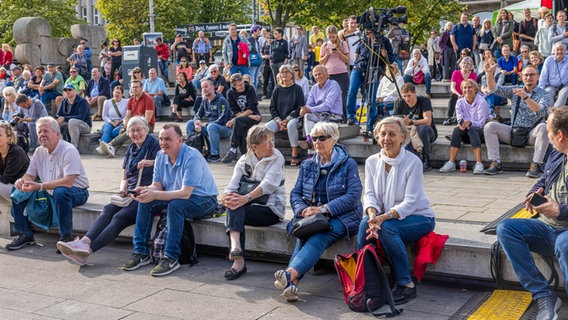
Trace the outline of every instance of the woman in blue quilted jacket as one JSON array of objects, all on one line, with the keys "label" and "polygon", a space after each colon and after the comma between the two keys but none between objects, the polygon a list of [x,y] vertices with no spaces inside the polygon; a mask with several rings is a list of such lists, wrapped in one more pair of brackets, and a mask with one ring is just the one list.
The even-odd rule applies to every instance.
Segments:
[{"label": "woman in blue quilted jacket", "polygon": [[290,234],[294,222],[300,219],[319,214],[328,217],[331,230],[315,234],[306,239],[297,239],[295,248],[288,266],[285,270],[280,270],[275,273],[275,286],[282,291],[285,299],[289,301],[296,301],[298,297],[298,282],[316,263],[325,250],[343,237],[349,237],[357,233],[357,228],[362,216],[362,208],[361,201],[362,185],[355,160],[349,154],[343,146],[337,144],[339,137],[338,126],[334,123],[319,122],[313,127],[311,134],[316,155],[311,159],[304,161],[301,165],[298,178],[290,196],[291,205],[294,212],[294,218],[288,225],[287,229]]}]

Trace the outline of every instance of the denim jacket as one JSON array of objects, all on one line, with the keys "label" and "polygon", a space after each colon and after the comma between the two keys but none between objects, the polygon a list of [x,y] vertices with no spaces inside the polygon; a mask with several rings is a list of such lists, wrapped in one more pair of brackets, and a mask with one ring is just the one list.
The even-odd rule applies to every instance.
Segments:
[{"label": "denim jacket", "polygon": [[[357,233],[358,226],[362,217],[362,206],[361,202],[362,186],[356,162],[342,145],[335,145],[334,150],[337,154],[337,158],[326,176],[327,194],[328,201],[327,206],[331,216],[339,218],[345,226],[347,230],[347,237]],[[291,192],[290,197],[290,202],[296,218],[301,218],[302,211],[309,206],[314,193],[314,189],[318,180],[320,171],[317,159],[315,157],[310,160],[307,160],[302,163],[295,186]],[[290,222],[287,227],[289,234],[293,228]]]},{"label": "denim jacket", "polygon": [[[547,161],[544,169],[544,173],[535,184],[531,189],[528,194],[532,193],[536,191],[542,187],[544,190],[542,194],[546,195],[550,193],[550,188],[552,187],[553,183],[557,181],[559,177],[563,170],[564,162],[566,155],[560,152],[555,149],[551,153]],[[555,219],[559,220],[564,221],[568,220],[568,204],[564,203],[565,204],[559,203],[559,216]],[[565,183],[567,189],[568,187],[568,180]]]}]

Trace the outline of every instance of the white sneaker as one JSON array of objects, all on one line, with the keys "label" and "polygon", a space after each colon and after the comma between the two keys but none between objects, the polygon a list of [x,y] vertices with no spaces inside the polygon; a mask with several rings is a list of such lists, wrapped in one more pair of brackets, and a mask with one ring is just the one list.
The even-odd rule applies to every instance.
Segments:
[{"label": "white sneaker", "polygon": [[454,162],[450,161],[447,161],[439,170],[439,172],[444,173],[452,172],[456,170],[456,166]]},{"label": "white sneaker", "polygon": [[473,174],[483,174],[484,168],[484,167],[483,163],[477,162],[473,168]]},{"label": "white sneaker", "polygon": [[100,146],[96,148],[96,150],[97,154],[101,155],[101,156],[105,154],[105,153]]},{"label": "white sneaker", "polygon": [[102,141],[100,141],[100,148],[111,158],[115,156],[115,152],[113,147],[109,144]]}]

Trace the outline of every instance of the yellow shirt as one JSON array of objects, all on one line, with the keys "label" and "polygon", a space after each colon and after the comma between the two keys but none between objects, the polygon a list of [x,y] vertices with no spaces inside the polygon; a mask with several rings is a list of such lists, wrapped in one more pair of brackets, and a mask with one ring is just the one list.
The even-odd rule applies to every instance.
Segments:
[{"label": "yellow shirt", "polygon": [[310,44],[312,44],[312,46],[316,46],[317,39],[323,39],[321,40],[325,42],[325,37],[324,33],[320,31],[317,35],[313,34],[313,32],[309,39]]},{"label": "yellow shirt", "polygon": [[315,62],[319,64],[319,60],[320,54],[321,46],[315,46],[314,50],[315,56]]}]

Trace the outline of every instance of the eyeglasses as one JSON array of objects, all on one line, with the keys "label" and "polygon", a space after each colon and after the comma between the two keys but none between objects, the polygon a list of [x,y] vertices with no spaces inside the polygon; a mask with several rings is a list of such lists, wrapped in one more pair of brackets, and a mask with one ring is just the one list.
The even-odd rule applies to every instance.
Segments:
[{"label": "eyeglasses", "polygon": [[144,128],[138,128],[136,129],[131,129],[130,128],[129,133],[133,134],[136,133],[141,133],[146,129]]},{"label": "eyeglasses", "polygon": [[77,73],[77,71],[70,71],[70,73]]},{"label": "eyeglasses", "polygon": [[183,62],[184,63],[188,61],[184,60],[180,60],[180,62]]},{"label": "eyeglasses", "polygon": [[528,53],[528,51],[521,51],[521,53]]},{"label": "eyeglasses", "polygon": [[318,141],[323,142],[332,137],[329,135],[322,135],[320,136],[313,136],[311,137],[313,142],[314,142]]},{"label": "eyeglasses", "polygon": [[525,74],[522,74],[523,77],[534,77],[540,75],[537,73],[529,73]]},{"label": "eyeglasses", "polygon": [[231,83],[233,84],[239,81],[242,81],[243,79],[244,78],[240,75],[236,75],[236,76],[231,77]]},{"label": "eyeglasses", "polygon": [[215,70],[211,70],[210,73],[216,73],[219,71]]}]

